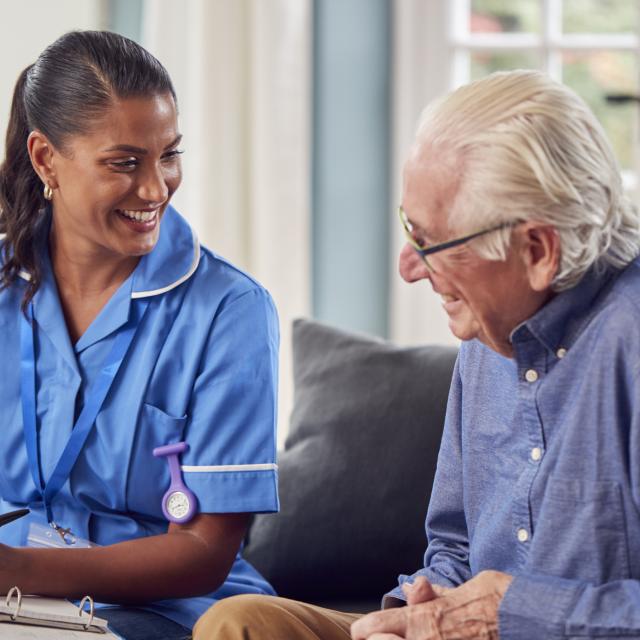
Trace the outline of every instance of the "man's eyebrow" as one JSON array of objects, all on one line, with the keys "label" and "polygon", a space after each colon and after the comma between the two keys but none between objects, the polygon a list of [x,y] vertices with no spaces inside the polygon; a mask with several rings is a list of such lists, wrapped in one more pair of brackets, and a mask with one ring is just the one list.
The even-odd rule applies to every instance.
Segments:
[{"label": "man's eyebrow", "polygon": [[431,237],[428,231],[424,228],[414,222],[408,215],[404,209],[403,210],[407,219],[413,230],[425,238],[429,238]]},{"label": "man's eyebrow", "polygon": [[[116,145],[103,150],[105,152],[119,151],[128,153],[132,153],[140,155],[145,155],[148,153],[147,149],[131,145],[123,144],[119,145]],[[172,148],[179,144],[182,139],[182,134],[180,134],[170,143],[165,147],[165,150]]]}]

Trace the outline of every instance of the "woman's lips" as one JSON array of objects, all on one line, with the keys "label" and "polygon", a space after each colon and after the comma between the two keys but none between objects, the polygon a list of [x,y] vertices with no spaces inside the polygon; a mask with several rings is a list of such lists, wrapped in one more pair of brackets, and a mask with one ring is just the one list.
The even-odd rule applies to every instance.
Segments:
[{"label": "woman's lips", "polygon": [[148,210],[116,210],[121,220],[128,226],[135,231],[141,233],[145,233],[154,229],[158,222],[159,213],[160,209],[158,208],[150,211]]}]

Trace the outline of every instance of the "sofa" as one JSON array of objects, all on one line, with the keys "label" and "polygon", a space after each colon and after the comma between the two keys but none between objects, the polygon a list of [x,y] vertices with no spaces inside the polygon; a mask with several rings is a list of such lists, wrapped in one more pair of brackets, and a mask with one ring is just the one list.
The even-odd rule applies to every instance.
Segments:
[{"label": "sofa", "polygon": [[346,611],[371,611],[379,608],[382,595],[397,584],[397,574],[412,573],[422,565],[426,543],[424,520],[435,470],[448,392],[457,351],[454,347],[432,346],[401,348],[381,340],[336,329],[311,320],[301,319],[293,323],[294,404],[289,433],[278,460],[281,513],[256,515],[250,526],[244,556],[269,580],[280,595]]}]

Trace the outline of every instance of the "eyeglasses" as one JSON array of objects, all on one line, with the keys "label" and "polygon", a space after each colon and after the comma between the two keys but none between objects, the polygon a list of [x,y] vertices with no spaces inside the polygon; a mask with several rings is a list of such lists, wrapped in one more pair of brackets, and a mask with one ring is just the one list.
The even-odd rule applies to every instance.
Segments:
[{"label": "eyeglasses", "polygon": [[432,264],[428,261],[427,256],[464,244],[475,238],[495,231],[514,226],[521,221],[510,221],[461,237],[429,246],[425,246],[420,240],[416,238],[416,230],[401,206],[398,209],[398,214],[408,242],[421,257],[430,272],[434,273],[436,272]]}]

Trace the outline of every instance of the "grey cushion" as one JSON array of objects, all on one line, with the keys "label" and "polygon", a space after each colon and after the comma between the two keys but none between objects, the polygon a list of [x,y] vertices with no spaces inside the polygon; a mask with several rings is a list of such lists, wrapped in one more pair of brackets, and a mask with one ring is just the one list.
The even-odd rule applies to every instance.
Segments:
[{"label": "grey cushion", "polygon": [[280,595],[316,602],[376,599],[395,585],[398,573],[412,572],[421,566],[425,548],[424,519],[428,504],[456,349],[444,347],[399,348],[389,343],[337,330],[313,321],[296,320],[293,331],[295,397],[289,436],[279,458],[281,513],[257,516],[252,524],[245,557],[270,580]]}]

